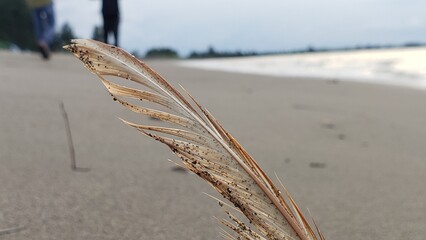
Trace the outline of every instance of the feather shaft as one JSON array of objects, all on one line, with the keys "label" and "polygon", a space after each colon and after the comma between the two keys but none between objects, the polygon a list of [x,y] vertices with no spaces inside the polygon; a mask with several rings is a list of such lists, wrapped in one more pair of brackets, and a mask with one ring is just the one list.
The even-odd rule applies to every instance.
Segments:
[{"label": "feather shaft", "polygon": [[[174,124],[176,128],[143,125],[122,121],[146,135],[167,145],[175,154],[181,158],[185,167],[192,171],[208,182],[221,194],[234,204],[257,228],[266,239],[285,239],[318,240],[306,220],[292,198],[287,193],[287,199],[290,203],[291,208],[272,182],[256,162],[231,134],[227,132],[208,110],[203,107],[187,92],[193,104],[188,101],[161,76],[145,64],[124,51],[118,48],[91,40],[73,40],[71,45],[66,47],[80,59],[90,71],[97,75],[115,100],[128,109],[136,113],[144,114]],[[245,239],[265,239],[248,228],[232,215],[226,212],[237,225],[225,221],[224,225],[229,227]],[[145,87],[148,91],[122,86],[107,80],[104,76],[113,76],[133,81]],[[149,108],[129,103],[124,99],[134,99],[145,100],[166,108],[166,111]],[[232,239],[231,235],[225,234],[226,237]],[[324,238],[318,230],[320,239]]]}]

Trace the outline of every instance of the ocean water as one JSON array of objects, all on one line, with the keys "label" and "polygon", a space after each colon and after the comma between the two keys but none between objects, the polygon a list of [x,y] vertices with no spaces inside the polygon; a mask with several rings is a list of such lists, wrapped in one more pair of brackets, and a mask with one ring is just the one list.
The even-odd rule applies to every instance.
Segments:
[{"label": "ocean water", "polygon": [[223,71],[278,76],[308,77],[344,81],[357,81],[393,85],[426,89],[426,47],[412,47],[410,48],[404,48],[335,52],[313,53],[248,57],[193,60],[184,61],[179,64],[186,67]]}]

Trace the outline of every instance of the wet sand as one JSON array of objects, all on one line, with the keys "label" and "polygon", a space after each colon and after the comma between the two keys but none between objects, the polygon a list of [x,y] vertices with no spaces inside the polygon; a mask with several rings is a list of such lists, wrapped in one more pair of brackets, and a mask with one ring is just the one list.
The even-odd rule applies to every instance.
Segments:
[{"label": "wet sand", "polygon": [[[175,169],[167,159],[176,159],[166,147],[145,137],[120,122],[117,116],[155,125],[155,120],[135,116],[112,101],[95,76],[87,72],[78,61],[67,55],[54,56],[51,62],[40,61],[38,55],[0,53],[0,239],[191,239],[219,239],[219,226],[213,216],[223,216],[216,202],[202,193],[213,193],[209,186],[196,176]],[[272,177],[275,171],[282,179],[303,210],[308,207],[328,239],[401,239],[420,240],[426,237],[426,193],[424,185],[426,181],[426,91],[390,86],[298,78],[270,77],[199,70],[179,67],[175,62],[151,62],[151,66],[174,83],[180,83],[217,117],[220,121],[242,144]],[[69,117],[78,168],[90,168],[89,172],[71,171],[65,124],[60,107],[62,101]],[[15,231],[2,232],[1,229],[20,228]]]}]

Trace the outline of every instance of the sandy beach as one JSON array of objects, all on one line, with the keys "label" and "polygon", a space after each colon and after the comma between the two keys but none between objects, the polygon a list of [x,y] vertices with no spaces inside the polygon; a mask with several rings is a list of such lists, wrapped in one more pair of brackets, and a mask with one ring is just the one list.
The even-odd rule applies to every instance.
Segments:
[{"label": "sandy beach", "polygon": [[[223,216],[217,202],[202,193],[215,194],[206,183],[194,175],[177,170],[167,159],[176,159],[167,147],[143,136],[118,120],[117,116],[155,125],[154,120],[134,115],[112,101],[100,82],[70,55],[54,55],[51,62],[42,62],[37,55],[0,52],[0,239],[91,239],[204,240],[219,239],[219,225],[214,218]],[[410,88],[340,81],[242,74],[182,67],[177,61],[147,62],[171,82],[181,84],[219,119],[223,126],[236,137],[272,178],[275,171],[304,211],[308,208],[317,221],[327,239],[398,239],[421,240],[426,238],[426,140],[426,91]],[[63,101],[69,118],[78,166],[90,171],[71,171],[65,124],[59,107]]]}]

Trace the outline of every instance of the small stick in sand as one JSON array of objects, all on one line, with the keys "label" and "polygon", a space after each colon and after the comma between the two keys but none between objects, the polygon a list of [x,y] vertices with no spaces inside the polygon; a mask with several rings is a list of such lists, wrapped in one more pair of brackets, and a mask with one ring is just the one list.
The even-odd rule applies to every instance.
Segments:
[{"label": "small stick in sand", "polygon": [[25,229],[27,227],[23,226],[21,226],[19,227],[9,228],[5,229],[0,229],[0,236],[9,234],[16,233]]},{"label": "small stick in sand", "polygon": [[69,149],[71,162],[71,169],[74,171],[78,171],[85,172],[91,170],[88,168],[78,168],[76,163],[74,146],[72,138],[70,126],[69,122],[68,115],[65,109],[64,103],[61,100],[60,106],[65,123],[67,136]]}]

